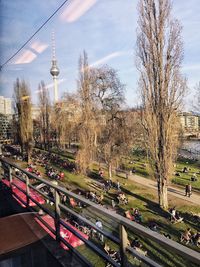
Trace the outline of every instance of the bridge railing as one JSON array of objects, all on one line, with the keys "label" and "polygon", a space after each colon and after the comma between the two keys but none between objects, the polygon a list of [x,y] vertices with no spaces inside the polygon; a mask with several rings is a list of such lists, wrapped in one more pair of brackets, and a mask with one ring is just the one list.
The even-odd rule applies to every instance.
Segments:
[{"label": "bridge railing", "polygon": [[[18,165],[11,162],[7,159],[0,158],[1,168],[4,172],[3,177],[9,181],[11,189],[12,190],[12,185],[16,186],[18,189],[26,195],[26,201],[22,200],[14,191],[12,191],[13,195],[24,205],[29,209],[34,210],[36,208],[30,206],[30,200],[35,203],[37,207],[53,218],[55,227],[54,229],[43,220],[39,213],[36,213],[37,218],[47,227],[50,232],[56,236],[56,240],[64,244],[88,266],[94,266],[91,262],[76,249],[65,240],[60,234],[60,230],[61,226],[65,228],[84,242],[87,247],[99,256],[106,262],[116,267],[123,266],[121,267],[129,266],[127,252],[148,266],[160,267],[161,265],[145,255],[130,247],[128,243],[128,236],[129,232],[141,237],[141,238],[151,240],[164,249],[180,256],[186,260],[199,266],[200,264],[200,255],[199,253],[163,236],[156,232],[151,231],[151,230],[120,215],[99,205],[94,203],[87,199],[47,180],[39,177],[22,169]],[[120,249],[121,261],[119,262],[114,261],[106,252],[89,239],[87,239],[62,219],[63,214],[69,214],[80,220],[92,229],[94,230],[116,244]],[[110,220],[110,228],[112,228],[114,224],[118,226],[118,233],[99,228],[94,224],[94,220],[88,219],[88,216],[84,216],[84,213],[80,214],[77,210],[67,206],[61,202],[61,195],[70,198],[72,198],[86,206],[94,212],[96,217]],[[50,197],[30,183],[31,178],[48,186],[54,193],[54,198]],[[46,199],[53,204],[52,208],[50,209],[41,204],[32,197],[29,190],[31,189],[37,192]],[[13,177],[26,183],[26,191],[19,186],[13,183]],[[16,175],[13,171],[14,168],[18,169],[23,175],[23,176]]]}]

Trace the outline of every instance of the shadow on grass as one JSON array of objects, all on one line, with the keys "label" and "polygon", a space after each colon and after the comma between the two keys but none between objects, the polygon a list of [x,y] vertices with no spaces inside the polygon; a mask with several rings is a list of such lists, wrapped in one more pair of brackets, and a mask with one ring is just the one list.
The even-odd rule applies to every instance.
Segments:
[{"label": "shadow on grass", "polygon": [[[183,258],[177,255],[176,256],[172,250],[172,252],[167,250],[166,248],[161,246],[161,245],[154,242],[149,239],[143,238],[140,239],[143,241],[144,246],[147,250],[148,252],[148,256],[158,262],[163,266],[169,267],[173,266],[180,267],[188,266]],[[196,265],[191,265],[190,263],[190,266],[194,266]]]},{"label": "shadow on grass", "polygon": [[133,197],[146,203],[146,207],[152,211],[154,212],[154,214],[161,216],[165,218],[166,218],[170,215],[169,214],[168,212],[163,210],[158,204],[153,201],[151,201],[151,200],[144,197],[138,194],[136,194],[123,187],[121,187],[122,191],[128,195],[133,196]]}]

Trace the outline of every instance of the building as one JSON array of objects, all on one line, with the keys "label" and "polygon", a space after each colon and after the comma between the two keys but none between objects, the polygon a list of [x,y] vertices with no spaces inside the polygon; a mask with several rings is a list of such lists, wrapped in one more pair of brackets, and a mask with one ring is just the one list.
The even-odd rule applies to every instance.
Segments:
[{"label": "building", "polygon": [[199,125],[200,117],[197,115],[191,112],[184,112],[180,114],[180,122],[183,129],[183,130],[188,131],[199,131]]},{"label": "building", "polygon": [[4,96],[0,96],[0,114],[7,115],[11,115],[12,113],[12,100],[9,98],[4,98]]},{"label": "building", "polygon": [[0,114],[0,140],[10,139],[12,135],[12,131],[11,122],[12,117],[13,116],[9,115]]}]

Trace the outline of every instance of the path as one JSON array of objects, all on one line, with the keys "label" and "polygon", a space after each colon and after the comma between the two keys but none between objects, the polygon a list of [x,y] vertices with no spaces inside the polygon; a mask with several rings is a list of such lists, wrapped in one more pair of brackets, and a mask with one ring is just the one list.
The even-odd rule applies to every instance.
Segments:
[{"label": "path", "polygon": [[[190,198],[185,196],[185,192],[184,189],[175,187],[175,186],[170,185],[169,187],[168,185],[168,192],[169,194],[184,200],[195,204],[200,204],[200,195],[197,193],[195,193],[193,192]],[[131,174],[128,179],[137,183],[144,186],[151,188],[155,190],[157,190],[157,182],[153,180],[142,177],[137,175]]]}]

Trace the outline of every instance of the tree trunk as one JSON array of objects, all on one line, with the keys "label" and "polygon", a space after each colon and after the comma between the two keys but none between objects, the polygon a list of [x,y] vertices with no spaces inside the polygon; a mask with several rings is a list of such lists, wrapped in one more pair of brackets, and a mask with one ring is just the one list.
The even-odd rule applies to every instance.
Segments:
[{"label": "tree trunk", "polygon": [[157,184],[158,188],[158,195],[159,203],[160,207],[164,209],[165,210],[169,209],[168,208],[168,201],[167,188],[168,188],[167,184],[166,179],[161,179],[161,176],[159,180],[158,178]]},{"label": "tree trunk", "polygon": [[95,130],[94,137],[94,146],[97,147],[97,132]]},{"label": "tree trunk", "polygon": [[108,164],[108,171],[109,177],[111,180],[112,176],[112,163],[110,161]]}]

